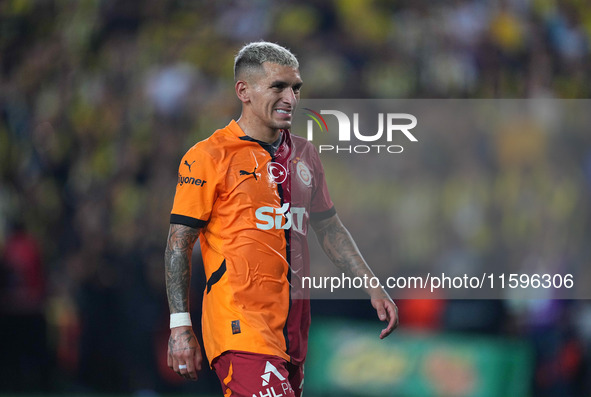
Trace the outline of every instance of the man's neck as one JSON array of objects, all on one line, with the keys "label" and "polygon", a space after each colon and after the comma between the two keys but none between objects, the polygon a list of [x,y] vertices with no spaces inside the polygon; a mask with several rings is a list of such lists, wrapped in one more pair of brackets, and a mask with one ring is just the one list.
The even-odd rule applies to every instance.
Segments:
[{"label": "man's neck", "polygon": [[280,137],[281,133],[279,129],[272,129],[265,127],[256,127],[252,126],[245,120],[241,117],[237,122],[240,127],[244,133],[254,139],[271,144],[275,142]]}]

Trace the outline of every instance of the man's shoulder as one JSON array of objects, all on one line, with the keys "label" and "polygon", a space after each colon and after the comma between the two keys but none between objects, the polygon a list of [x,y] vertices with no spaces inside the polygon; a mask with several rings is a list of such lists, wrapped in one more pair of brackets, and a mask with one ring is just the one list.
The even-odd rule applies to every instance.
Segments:
[{"label": "man's shoulder", "polygon": [[309,150],[316,151],[316,149],[314,145],[309,141],[305,138],[290,132],[292,142],[295,147],[298,148]]},{"label": "man's shoulder", "polygon": [[207,138],[200,141],[196,143],[188,150],[187,154],[192,153],[206,153],[210,155],[215,158],[221,155],[228,147],[233,139],[231,133],[227,132],[227,127],[225,127],[215,131]]},{"label": "man's shoulder", "polygon": [[316,162],[320,161],[318,154],[317,148],[310,141],[303,137],[296,135],[292,133],[291,138],[292,144],[295,151],[296,156],[300,157],[309,161]]}]

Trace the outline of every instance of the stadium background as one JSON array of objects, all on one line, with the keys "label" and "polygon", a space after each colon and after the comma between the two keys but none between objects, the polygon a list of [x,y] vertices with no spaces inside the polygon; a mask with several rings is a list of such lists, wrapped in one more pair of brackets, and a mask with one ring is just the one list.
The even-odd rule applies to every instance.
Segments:
[{"label": "stadium background", "polygon": [[[284,44],[298,54],[307,98],[589,98],[590,90],[591,9],[584,0],[428,1],[155,1],[98,1],[3,0],[0,7],[0,392],[56,393],[169,394],[215,395],[220,387],[207,370],[198,383],[183,383],[165,368],[168,313],[163,282],[163,253],[178,161],[187,148],[240,114],[233,92],[231,64],[235,52],[243,43],[262,38]],[[335,340],[365,359],[342,374],[379,373],[359,380],[357,385],[340,383],[327,372],[309,374],[308,395],[389,395],[362,385],[383,383],[392,395],[492,395],[581,396],[590,394],[591,305],[586,301],[408,301],[400,301],[403,326],[385,345],[369,346],[365,336],[379,334],[379,325],[366,301],[314,301],[314,327],[317,331],[309,356],[329,361]],[[476,177],[497,197],[511,197],[525,189],[534,196],[552,190],[558,174],[560,195],[548,224],[531,219],[507,219],[502,227],[488,229],[486,239],[458,237],[458,254],[487,255],[510,234],[550,227],[558,237],[561,230],[576,230],[573,257],[559,259],[589,265],[589,198],[591,183],[591,148],[589,136],[529,134],[519,135],[518,144],[507,138],[488,142],[495,157]],[[425,219],[409,217],[399,228],[418,237],[454,229],[454,212],[466,197],[465,185],[452,174],[443,172],[426,179],[406,180],[405,197],[416,200],[441,196],[443,213]],[[398,236],[355,235],[363,226],[347,196],[332,194],[362,250],[394,240]],[[413,245],[409,236],[391,258],[394,263],[436,260],[439,250]],[[391,354],[380,358],[430,356],[423,368],[409,375],[400,361],[380,366],[379,351]],[[489,362],[496,351],[501,365],[515,364],[514,389],[501,391],[509,376]],[[568,162],[551,161],[553,140],[567,140]],[[416,385],[433,384],[427,391],[389,382],[394,374]],[[193,310],[198,303],[202,278],[195,274]],[[473,160],[458,153],[446,153],[470,168]],[[495,251],[497,261],[512,261],[511,252]],[[548,243],[540,233],[531,251]],[[329,188],[343,186],[343,181],[330,179]],[[381,215],[367,211],[371,220]]]}]

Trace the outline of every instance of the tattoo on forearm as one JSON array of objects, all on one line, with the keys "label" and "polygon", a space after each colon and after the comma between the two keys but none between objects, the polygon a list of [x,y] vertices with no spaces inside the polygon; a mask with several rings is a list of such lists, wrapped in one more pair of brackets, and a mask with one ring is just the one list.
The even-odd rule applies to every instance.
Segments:
[{"label": "tattoo on forearm", "polygon": [[372,273],[362,257],[360,252],[348,231],[339,220],[332,220],[321,229],[316,231],[317,237],[322,247],[329,258],[339,269],[350,276],[362,276],[366,274],[371,275]]},{"label": "tattoo on forearm", "polygon": [[[351,235],[338,218],[328,219],[324,224],[316,225],[315,230],[318,239],[321,246],[329,258],[342,272],[351,277],[374,277],[374,273],[363,258]],[[385,299],[390,299],[389,296],[382,287],[376,289],[368,288],[365,290],[372,298]]]},{"label": "tattoo on forearm", "polygon": [[172,313],[189,311],[188,300],[189,288],[191,276],[191,257],[194,244],[199,234],[199,230],[182,225],[171,224],[165,254],[166,287],[170,311]]}]

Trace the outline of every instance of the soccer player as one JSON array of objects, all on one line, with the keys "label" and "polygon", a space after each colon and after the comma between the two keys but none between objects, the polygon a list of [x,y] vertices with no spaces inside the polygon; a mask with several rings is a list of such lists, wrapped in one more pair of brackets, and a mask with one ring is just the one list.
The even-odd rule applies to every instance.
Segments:
[{"label": "soccer player", "polygon": [[[307,350],[310,309],[308,296],[299,286],[302,277],[308,274],[309,256],[306,235],[310,224],[326,254],[344,272],[351,276],[373,276],[352,238],[339,219],[327,190],[322,166],[314,146],[303,138],[290,134],[293,115],[299,100],[302,83],[297,58],[284,47],[268,42],[255,42],[244,46],[235,57],[235,92],[242,104],[242,112],[239,118],[192,147],[181,160],[165,256],[167,294],[171,316],[171,332],[168,348],[168,367],[187,379],[196,379],[202,363],[201,349],[192,329],[189,313],[189,291],[192,249],[196,240],[200,240],[206,279],[202,311],[203,342],[206,354],[226,396],[301,396],[303,382],[303,365]],[[397,307],[385,291],[381,288],[367,291],[380,320],[388,322],[379,337],[387,337],[398,324]]]}]

